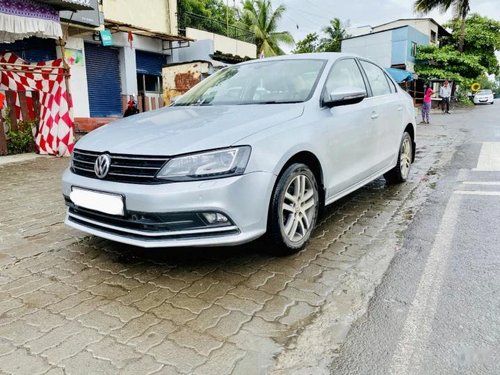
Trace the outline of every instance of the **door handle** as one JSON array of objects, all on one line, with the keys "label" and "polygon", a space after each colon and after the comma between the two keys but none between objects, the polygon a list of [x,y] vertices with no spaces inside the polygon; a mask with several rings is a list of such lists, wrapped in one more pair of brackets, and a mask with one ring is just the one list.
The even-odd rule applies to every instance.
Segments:
[{"label": "door handle", "polygon": [[403,109],[402,105],[401,107],[400,105],[397,109],[398,111],[402,111]]},{"label": "door handle", "polygon": [[375,112],[372,112],[371,117],[371,119],[377,119],[379,116],[379,114]]}]

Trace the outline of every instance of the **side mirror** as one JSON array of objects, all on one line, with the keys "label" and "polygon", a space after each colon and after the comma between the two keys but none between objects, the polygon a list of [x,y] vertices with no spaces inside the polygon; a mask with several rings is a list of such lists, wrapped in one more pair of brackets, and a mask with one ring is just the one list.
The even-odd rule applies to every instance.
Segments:
[{"label": "side mirror", "polygon": [[351,87],[342,87],[337,89],[331,93],[327,97],[323,102],[323,105],[329,108],[337,106],[347,105],[354,104],[361,102],[366,96],[366,92],[362,89]]}]

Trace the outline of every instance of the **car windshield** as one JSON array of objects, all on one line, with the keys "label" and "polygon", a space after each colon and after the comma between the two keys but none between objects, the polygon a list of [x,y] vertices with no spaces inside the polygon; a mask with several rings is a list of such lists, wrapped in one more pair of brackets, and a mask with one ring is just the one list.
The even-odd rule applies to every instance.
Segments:
[{"label": "car windshield", "polygon": [[176,101],[175,106],[206,105],[230,105],[263,104],[294,103],[305,101],[310,97],[320,74],[326,62],[325,60],[295,59],[291,60],[271,60],[234,66],[222,70],[201,82]]},{"label": "car windshield", "polygon": [[486,90],[481,90],[477,92],[477,95],[488,95],[492,94],[492,90],[488,90],[490,89]]}]

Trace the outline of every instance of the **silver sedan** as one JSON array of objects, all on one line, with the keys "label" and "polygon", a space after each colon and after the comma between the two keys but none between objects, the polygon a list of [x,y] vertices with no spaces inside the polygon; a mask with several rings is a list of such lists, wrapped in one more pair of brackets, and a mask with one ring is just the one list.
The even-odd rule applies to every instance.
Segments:
[{"label": "silver sedan", "polygon": [[415,113],[412,100],[377,64],[360,57],[336,53],[283,56],[247,62],[220,71],[201,82],[169,107],[120,120],[92,132],[78,142],[72,156],[71,165],[63,176],[63,193],[68,209],[66,224],[101,237],[143,247],[205,246],[234,245],[249,242],[265,235],[274,253],[291,254],[303,248],[311,235],[321,206],[328,205],[382,175],[391,183],[404,182],[408,177],[415,153]]}]

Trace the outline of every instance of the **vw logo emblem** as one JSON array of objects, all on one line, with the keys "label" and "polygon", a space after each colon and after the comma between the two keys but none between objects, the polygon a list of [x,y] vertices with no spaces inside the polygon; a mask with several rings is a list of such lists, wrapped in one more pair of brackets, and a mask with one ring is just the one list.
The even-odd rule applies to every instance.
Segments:
[{"label": "vw logo emblem", "polygon": [[110,155],[106,154],[103,154],[99,155],[95,162],[94,167],[94,171],[97,177],[101,179],[105,178],[107,175],[109,171],[111,164],[111,159]]}]

